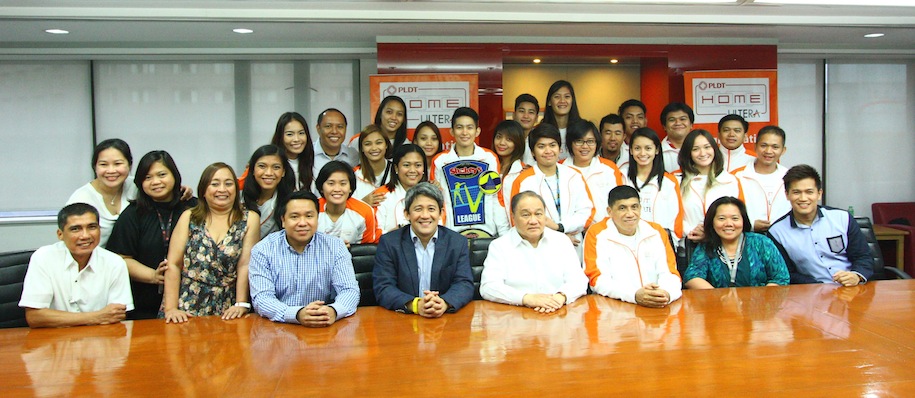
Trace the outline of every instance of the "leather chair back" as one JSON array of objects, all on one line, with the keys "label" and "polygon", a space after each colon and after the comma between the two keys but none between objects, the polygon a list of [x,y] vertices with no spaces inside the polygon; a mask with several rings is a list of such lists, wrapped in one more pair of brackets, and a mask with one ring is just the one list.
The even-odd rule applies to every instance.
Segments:
[{"label": "leather chair back", "polygon": [[0,328],[24,327],[28,326],[26,322],[24,309],[18,306],[22,294],[24,278],[26,273],[31,256],[34,251],[23,251],[19,252],[0,253]]},{"label": "leather chair back", "polygon": [[374,293],[373,286],[373,275],[374,261],[377,245],[373,244],[360,244],[358,245],[351,245],[350,250],[356,279],[359,285],[360,291],[360,301],[359,306],[378,306]]},{"label": "leather chair back", "polygon": [[474,288],[473,300],[482,300],[480,293],[481,276],[484,262],[487,256],[489,246],[493,240],[493,238],[475,238],[469,240],[470,250],[470,262],[473,274]]}]

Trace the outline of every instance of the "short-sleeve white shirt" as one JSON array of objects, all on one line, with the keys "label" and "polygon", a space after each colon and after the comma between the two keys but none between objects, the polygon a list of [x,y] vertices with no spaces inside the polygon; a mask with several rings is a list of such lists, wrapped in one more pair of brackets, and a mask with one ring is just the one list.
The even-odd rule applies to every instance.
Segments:
[{"label": "short-sleeve white shirt", "polygon": [[22,296],[19,306],[40,309],[46,308],[69,312],[91,312],[100,310],[109,304],[125,304],[127,311],[134,309],[126,263],[120,256],[100,247],[94,249],[87,265],[83,270],[79,270],[79,266],[63,242],[58,242],[40,248],[32,255],[25,278]]}]

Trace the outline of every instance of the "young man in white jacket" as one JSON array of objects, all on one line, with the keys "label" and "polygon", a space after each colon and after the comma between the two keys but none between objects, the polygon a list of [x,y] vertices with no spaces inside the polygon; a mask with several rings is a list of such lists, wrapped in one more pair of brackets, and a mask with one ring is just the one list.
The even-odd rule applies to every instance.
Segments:
[{"label": "young man in white jacket", "polygon": [[609,217],[591,226],[586,233],[584,244],[585,271],[592,291],[605,296],[648,307],[661,308],[680,298],[682,283],[676,267],[676,257],[666,231],[659,225],[642,220],[640,216],[640,199],[637,191],[629,186],[619,186],[609,192],[608,209]]}]

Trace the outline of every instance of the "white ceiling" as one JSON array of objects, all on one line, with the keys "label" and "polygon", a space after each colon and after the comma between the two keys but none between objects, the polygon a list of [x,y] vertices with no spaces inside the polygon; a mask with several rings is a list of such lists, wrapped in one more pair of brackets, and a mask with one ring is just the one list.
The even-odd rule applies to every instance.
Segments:
[{"label": "white ceiling", "polygon": [[[612,1],[592,0],[575,2],[461,1],[289,1],[223,0],[193,1],[171,0],[146,1],[0,0],[0,55],[6,58],[44,55],[82,57],[109,57],[146,55],[281,56],[293,55],[307,57],[374,53],[377,42],[658,43],[687,44],[778,44],[781,55],[814,54],[827,56],[864,55],[915,58],[915,7],[783,6],[755,4],[750,0],[737,0],[740,4],[714,5],[657,5],[607,4]],[[69,30],[69,35],[53,35],[43,32],[51,27]],[[887,34],[880,39],[866,39],[862,35],[876,31]],[[238,27],[254,29],[254,34],[242,35],[231,32]]]}]

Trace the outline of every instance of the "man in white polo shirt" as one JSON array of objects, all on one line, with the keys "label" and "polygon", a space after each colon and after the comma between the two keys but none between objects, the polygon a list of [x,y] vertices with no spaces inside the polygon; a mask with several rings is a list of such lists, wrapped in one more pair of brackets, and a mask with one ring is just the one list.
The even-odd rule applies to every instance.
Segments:
[{"label": "man in white polo shirt", "polygon": [[30,327],[58,327],[117,323],[126,318],[126,312],[134,309],[126,264],[120,256],[99,247],[100,232],[98,211],[92,206],[84,203],[74,203],[66,206],[58,214],[58,237],[61,242],[41,247],[32,255],[24,282],[22,297],[19,306],[25,308],[26,319]]}]

